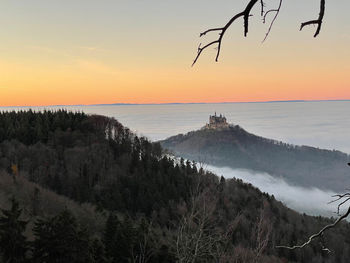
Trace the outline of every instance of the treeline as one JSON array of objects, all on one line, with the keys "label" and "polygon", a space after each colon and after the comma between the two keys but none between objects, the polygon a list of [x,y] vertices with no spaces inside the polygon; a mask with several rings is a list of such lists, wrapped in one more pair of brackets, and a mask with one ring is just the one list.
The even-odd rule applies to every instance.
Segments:
[{"label": "treeline", "polygon": [[219,130],[203,129],[185,134],[171,137],[161,142],[163,147],[179,155],[190,159],[197,160],[216,166],[225,166],[233,168],[239,168],[248,169],[265,172],[283,178],[292,183],[307,187],[313,187],[340,192],[344,191],[344,185],[350,185],[349,169],[347,164],[349,157],[348,155],[339,151],[325,150],[307,146],[296,146],[268,139],[249,133],[237,125],[223,130]]},{"label": "treeline", "polygon": [[57,130],[66,131],[69,129],[71,131],[78,131],[82,133],[90,127],[87,124],[87,116],[83,113],[76,112],[76,113],[60,110],[53,112],[51,111],[35,112],[31,110],[17,112],[13,111],[7,112],[0,112],[0,141],[9,140],[17,140],[27,145],[33,144],[39,142],[47,143],[49,139]]},{"label": "treeline", "polygon": [[[3,113],[2,118],[17,123],[13,126],[24,131],[17,134],[12,132],[0,142],[0,170],[7,174],[0,178],[0,191],[10,199],[13,195],[19,199],[19,207],[13,204],[4,203],[5,198],[0,195],[0,205],[2,209],[0,224],[8,219],[12,209],[18,215],[23,205],[22,216],[11,216],[18,221],[19,230],[1,224],[0,236],[19,235],[24,243],[25,260],[37,262],[243,262],[277,263],[282,262],[348,262],[350,241],[348,237],[349,225],[344,223],[303,250],[293,251],[275,248],[275,246],[301,243],[311,234],[317,231],[332,220],[301,215],[287,208],[270,196],[239,180],[226,180],[197,168],[194,163],[182,160],[177,162],[163,154],[159,144],[150,142],[145,138],[137,136],[114,119],[101,116],[88,116],[82,113],[59,111],[38,113],[29,112]],[[96,209],[90,213],[100,215],[104,220],[100,229],[82,223],[92,224],[90,219],[85,221],[86,214],[69,212],[73,204],[57,213],[43,213],[42,209],[48,209],[47,194],[39,185],[74,200],[83,207],[88,202]],[[56,129],[50,128],[46,139],[32,136],[36,140],[26,141],[21,137],[26,130],[17,119],[27,119],[31,131],[40,130],[38,126],[53,125],[51,120],[56,119]],[[1,245],[0,252],[4,262],[8,262],[8,252]],[[30,195],[26,195],[27,179],[33,183]],[[47,118],[48,123],[39,121],[45,114],[53,117]],[[68,121],[55,115],[66,116],[74,127],[67,126]],[[324,246],[332,250],[331,254],[324,253]],[[82,254],[78,257],[77,252],[80,248]]]}]

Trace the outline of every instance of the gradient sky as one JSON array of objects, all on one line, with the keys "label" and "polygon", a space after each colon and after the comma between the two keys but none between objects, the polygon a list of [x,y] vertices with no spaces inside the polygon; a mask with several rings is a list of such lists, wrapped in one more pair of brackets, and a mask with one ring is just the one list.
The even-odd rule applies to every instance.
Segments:
[{"label": "gradient sky", "polygon": [[[248,38],[242,36],[243,29],[241,19],[230,29],[224,39],[220,61],[214,63],[215,49],[206,50],[194,68],[190,67],[199,43],[215,39],[217,35],[213,33],[202,39],[197,38],[200,32],[211,27],[223,26],[234,13],[242,10],[247,0],[52,0],[35,0],[25,1],[3,0],[0,7],[0,106],[72,104],[126,103],[210,102],[315,99],[350,99],[350,20],[348,14],[350,4],[349,0],[328,1],[323,28],[319,37],[313,38],[315,28],[312,26],[299,33],[300,22],[317,18],[319,10],[319,0],[284,0],[284,6],[267,42],[261,43],[268,26],[262,25],[258,6],[253,11]],[[268,6],[273,7],[278,2],[266,0]]]}]

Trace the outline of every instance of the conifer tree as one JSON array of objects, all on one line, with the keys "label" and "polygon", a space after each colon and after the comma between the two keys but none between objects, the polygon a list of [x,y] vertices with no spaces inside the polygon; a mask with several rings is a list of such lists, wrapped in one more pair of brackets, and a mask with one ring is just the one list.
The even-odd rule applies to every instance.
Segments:
[{"label": "conifer tree", "polygon": [[115,214],[111,213],[108,218],[106,224],[104,234],[103,242],[105,247],[105,251],[107,259],[114,263],[121,262],[127,262],[132,261],[133,254],[135,251],[134,247],[136,242],[135,229],[132,220],[127,216],[123,221],[119,221],[118,217]]},{"label": "conifer tree", "polygon": [[9,210],[1,209],[2,214],[0,218],[0,251],[2,258],[3,262],[10,263],[21,263],[26,261],[26,253],[28,246],[26,238],[23,234],[26,228],[27,222],[19,219],[22,211],[19,207],[18,202],[13,198],[11,201],[11,207]]},{"label": "conifer tree", "polygon": [[74,263],[93,262],[93,256],[91,252],[89,236],[85,229],[80,228],[75,218],[68,210],[64,210],[63,212],[53,218],[45,219],[41,219],[36,222],[33,230],[36,238],[34,242],[33,257],[33,262],[44,263],[52,262],[61,263],[69,262]]},{"label": "conifer tree", "polygon": [[92,262],[97,263],[105,263],[109,262],[106,258],[105,254],[104,247],[100,239],[95,238],[92,242],[91,247],[91,252],[93,260]]},{"label": "conifer tree", "polygon": [[113,213],[110,213],[108,218],[106,222],[105,230],[104,231],[103,241],[105,249],[105,253],[108,260],[112,262],[116,262],[115,259],[118,258],[117,241],[117,230],[119,223],[117,216]]}]

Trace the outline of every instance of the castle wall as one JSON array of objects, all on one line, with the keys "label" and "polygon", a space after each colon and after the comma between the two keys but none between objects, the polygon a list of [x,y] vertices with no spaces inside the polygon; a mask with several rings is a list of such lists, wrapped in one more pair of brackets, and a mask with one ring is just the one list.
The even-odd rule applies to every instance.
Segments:
[{"label": "castle wall", "polygon": [[206,125],[206,128],[213,129],[220,129],[229,127],[229,124],[227,122],[225,117],[221,115],[219,116],[214,115],[209,117],[209,124]]}]

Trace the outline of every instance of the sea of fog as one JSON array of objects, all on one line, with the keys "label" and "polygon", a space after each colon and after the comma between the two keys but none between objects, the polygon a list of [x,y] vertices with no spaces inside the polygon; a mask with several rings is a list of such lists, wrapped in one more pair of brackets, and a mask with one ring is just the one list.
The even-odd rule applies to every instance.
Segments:
[{"label": "sea of fog", "polygon": [[[146,136],[152,140],[159,140],[180,133],[184,133],[203,127],[208,120],[209,115],[215,112],[224,114],[230,123],[238,124],[248,131],[261,136],[299,145],[307,145],[329,149],[336,149],[350,154],[350,141],[347,137],[350,132],[350,101],[323,101],[319,102],[284,102],[262,103],[233,103],[211,104],[177,104],[155,105],[109,105],[87,106],[66,106],[32,107],[32,109],[57,109],[64,108],[75,111],[82,111],[93,114],[100,114],[116,118],[123,124],[138,133]],[[28,107],[0,107],[0,110],[28,109]]]},{"label": "sea of fog", "polygon": [[[281,102],[259,103],[233,103],[211,104],[176,104],[154,105],[106,105],[84,106],[64,106],[32,107],[33,110],[52,109],[58,109],[63,108],[74,111],[82,111],[89,114],[100,114],[116,118],[123,124],[138,134],[143,135],[154,141],[164,139],[170,136],[198,129],[205,125],[210,114],[224,114],[230,123],[238,124],[249,132],[268,138],[280,140],[284,142],[300,145],[308,145],[332,150],[336,149],[350,154],[350,141],[348,137],[350,133],[350,101],[315,101],[313,102]],[[227,178],[236,177],[250,183],[265,192],[272,194],[291,208],[310,214],[334,215],[335,204],[327,205],[334,193],[315,189],[308,189],[291,185],[281,179],[273,177],[265,173],[254,173],[249,171],[237,170],[208,166],[212,171]],[[0,107],[0,110],[11,110],[28,109],[28,107]]]}]

